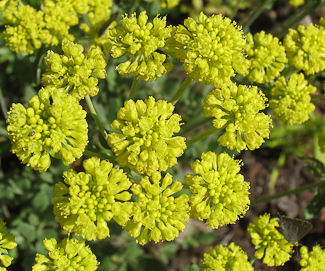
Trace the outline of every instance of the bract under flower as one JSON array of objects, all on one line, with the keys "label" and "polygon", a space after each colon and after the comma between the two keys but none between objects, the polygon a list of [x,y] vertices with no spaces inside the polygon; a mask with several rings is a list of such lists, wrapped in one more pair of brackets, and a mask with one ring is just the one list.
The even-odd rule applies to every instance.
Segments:
[{"label": "bract under flower", "polygon": [[190,197],[191,210],[190,215],[194,218],[200,220],[207,219],[206,224],[210,227],[215,229],[219,227],[230,223],[234,224],[239,217],[243,217],[247,210],[250,202],[249,197],[249,183],[245,182],[243,175],[237,173],[240,171],[240,161],[232,159],[228,154],[223,153],[218,156],[214,152],[202,153],[202,161],[197,160],[191,166],[195,174],[187,174],[184,180],[189,187],[192,193]]},{"label": "bract under flower", "polygon": [[178,136],[173,138],[173,134],[180,131],[180,125],[181,117],[177,114],[173,114],[174,106],[166,101],[161,100],[155,101],[154,97],[149,97],[146,101],[139,100],[136,102],[129,100],[124,103],[124,107],[120,108],[118,112],[117,119],[112,122],[111,128],[122,132],[110,132],[108,139],[108,143],[117,157],[116,160],[120,165],[129,167],[140,174],[144,174],[151,175],[158,170],[163,172],[177,163],[177,157],[181,156],[186,148],[185,137]]},{"label": "bract under flower", "polygon": [[109,230],[107,222],[113,219],[123,227],[129,219],[132,208],[132,203],[128,201],[131,199],[132,194],[126,191],[131,187],[131,183],[122,169],[115,169],[111,163],[107,161],[100,161],[100,158],[93,157],[82,162],[86,172],[78,173],[71,169],[63,173],[64,181],[55,185],[53,204],[54,206],[54,213],[62,227],[66,230],[82,236],[88,240],[104,239],[109,236]]},{"label": "bract under flower", "polygon": [[55,91],[51,94],[43,89],[41,89],[38,94],[32,97],[27,108],[20,104],[13,104],[8,114],[7,123],[8,136],[11,141],[12,145],[11,151],[17,155],[21,162],[40,172],[47,170],[51,164],[50,155],[58,158],[60,157],[65,165],[69,165],[82,156],[84,150],[88,143],[88,125],[85,119],[86,113],[75,98],[70,95],[65,95]]}]

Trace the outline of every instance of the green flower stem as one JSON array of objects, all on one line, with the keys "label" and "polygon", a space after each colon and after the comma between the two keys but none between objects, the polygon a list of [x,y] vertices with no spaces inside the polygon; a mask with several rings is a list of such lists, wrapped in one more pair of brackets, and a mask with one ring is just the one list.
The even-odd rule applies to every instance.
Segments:
[{"label": "green flower stem", "polygon": [[92,116],[96,123],[102,135],[107,142],[107,139],[108,135],[100,121],[93,105],[89,95],[88,95],[84,98],[86,98],[86,101]]},{"label": "green flower stem", "polygon": [[317,94],[313,95],[315,94],[310,95],[312,99],[316,101],[317,100],[321,100],[325,98],[325,93],[323,94]]},{"label": "green flower stem", "polygon": [[0,88],[0,104],[2,112],[5,118],[7,115],[8,109],[5,102],[3,94],[1,87]]},{"label": "green flower stem", "polygon": [[87,150],[85,150],[84,153],[84,155],[91,157],[97,157],[104,160],[109,160],[111,162],[115,161],[115,156],[111,155],[107,153],[99,153]]},{"label": "green flower stem", "polygon": [[139,79],[138,79],[135,77],[134,77],[131,88],[129,96],[129,99],[133,99],[134,98],[138,83]]},{"label": "green flower stem", "polygon": [[243,1],[244,0],[237,0],[237,2],[236,6],[233,10],[231,15],[229,17],[232,21],[235,17],[238,11],[240,6]]},{"label": "green flower stem", "polygon": [[174,105],[175,105],[185,90],[193,80],[193,79],[188,76],[187,77],[180,87],[171,99],[170,102],[171,103]]},{"label": "green flower stem", "polygon": [[208,130],[200,135],[197,136],[186,142],[186,145],[189,146],[200,140],[201,140],[216,132],[221,129],[218,129],[214,127],[213,127],[209,130]]},{"label": "green flower stem", "polygon": [[192,131],[202,125],[208,122],[212,122],[213,121],[213,117],[204,117],[204,115],[202,114],[200,114],[198,115],[192,119],[182,127],[180,132],[176,135],[179,136],[183,136],[188,133]]},{"label": "green flower stem", "polygon": [[244,24],[243,22],[247,17],[243,17],[243,18],[238,24],[243,26],[243,29],[244,33],[248,33],[249,32],[249,28],[252,23],[259,17],[261,13],[265,11],[267,6],[271,4],[274,1],[272,0],[267,0],[265,1],[261,1],[262,3],[258,9],[256,10],[255,11],[253,7],[253,9],[250,13],[248,17],[250,17],[249,18]]},{"label": "green flower stem", "polygon": [[303,186],[296,189],[291,190],[280,193],[270,196],[265,197],[252,201],[250,206],[254,206],[259,204],[269,202],[273,200],[278,199],[282,197],[290,195],[295,194],[308,190],[319,187],[325,186],[325,181],[321,181],[319,182]]},{"label": "green flower stem", "polygon": [[254,256],[249,260],[251,261],[249,261],[251,265],[253,265],[256,259],[256,257]]},{"label": "green flower stem", "polygon": [[[308,1],[306,4],[300,7],[291,15],[287,18],[281,23],[275,26],[270,32],[272,34],[280,39],[287,33],[289,28],[292,28],[296,26],[306,15],[310,14],[311,10],[315,8],[319,5],[321,1],[317,1],[319,3],[315,4],[314,3],[315,1]],[[301,14],[300,13],[302,14],[297,17],[297,14]],[[281,32],[277,34],[280,30],[282,30]]]}]

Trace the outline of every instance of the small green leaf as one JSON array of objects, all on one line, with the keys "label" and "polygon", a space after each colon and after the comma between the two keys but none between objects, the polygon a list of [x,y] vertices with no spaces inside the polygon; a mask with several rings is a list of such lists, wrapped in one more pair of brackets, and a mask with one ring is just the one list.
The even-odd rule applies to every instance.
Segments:
[{"label": "small green leaf", "polygon": [[315,196],[314,197],[308,204],[305,208],[303,212],[306,219],[310,219],[315,217],[319,215],[323,207],[325,207],[325,203],[324,199],[325,195],[325,187],[321,187],[315,192]]}]

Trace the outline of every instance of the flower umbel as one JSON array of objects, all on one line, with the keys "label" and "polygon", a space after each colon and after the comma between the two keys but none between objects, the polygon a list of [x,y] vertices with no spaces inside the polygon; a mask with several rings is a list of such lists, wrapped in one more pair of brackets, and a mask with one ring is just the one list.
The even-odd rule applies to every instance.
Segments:
[{"label": "flower umbel", "polygon": [[243,30],[228,18],[225,18],[221,15],[213,15],[209,18],[201,12],[197,21],[190,17],[184,21],[184,25],[179,25],[173,29],[172,36],[166,43],[166,52],[175,58],[179,59],[183,63],[183,67],[192,79],[207,85],[214,85],[218,86],[231,83],[230,78],[236,73],[244,74],[249,66],[250,62],[246,59],[243,51],[245,44],[245,39],[243,36]]},{"label": "flower umbel", "polygon": [[269,266],[280,266],[289,260],[293,251],[293,244],[286,240],[283,235],[278,232],[277,228],[279,225],[277,219],[275,218],[270,219],[270,214],[266,214],[254,219],[254,223],[249,223],[248,231],[252,238],[252,242],[257,250],[255,253],[255,256],[258,260],[263,258],[263,262]]},{"label": "flower umbel", "polygon": [[32,271],[40,271],[63,270],[83,270],[92,271],[97,270],[99,263],[96,257],[85,243],[85,240],[79,240],[75,238],[70,239],[66,238],[59,244],[54,238],[50,239],[45,239],[43,242],[44,247],[48,252],[48,257],[41,254],[36,254],[35,260],[37,263],[33,266]]},{"label": "flower umbel", "polygon": [[246,253],[241,248],[241,247],[236,245],[232,242],[228,246],[218,245],[214,248],[210,248],[208,253],[204,253],[204,259],[202,260],[203,264],[200,269],[200,271],[211,271],[222,270],[226,271],[230,270],[243,271],[252,271],[254,270],[252,266],[248,261],[248,257]]},{"label": "flower umbel", "polygon": [[[10,266],[13,259],[14,258],[7,255],[8,253],[7,249],[12,249],[16,247],[17,245],[16,241],[15,243],[15,238],[13,234],[9,234],[4,232],[6,229],[6,224],[4,221],[0,220],[0,262],[1,262],[3,266],[7,267]],[[8,269],[1,267],[0,268],[1,271],[6,270]]]},{"label": "flower umbel", "polygon": [[324,249],[321,248],[320,245],[316,245],[318,246],[314,246],[312,251],[308,252],[308,248],[303,246],[300,250],[301,259],[299,262],[302,267],[299,271],[311,271],[324,270],[325,266],[325,253]]},{"label": "flower umbel", "polygon": [[183,194],[177,197],[171,196],[182,189],[183,185],[178,181],[173,182],[172,177],[168,172],[162,181],[160,172],[155,172],[150,178],[147,176],[142,179],[139,184],[134,184],[131,189],[134,194],[138,196],[138,200],[134,205],[134,213],[133,217],[126,225],[126,229],[132,237],[137,238],[137,242],[142,245],[146,244],[149,241],[159,242],[160,241],[172,241],[179,235],[179,231],[182,231],[186,228],[184,223],[189,221],[188,207],[189,208],[187,195]]},{"label": "flower umbel", "polygon": [[50,155],[61,159],[65,165],[69,165],[82,156],[84,150],[88,143],[88,125],[86,121],[86,111],[84,111],[77,100],[70,95],[61,94],[57,92],[51,94],[42,88],[37,95],[33,96],[29,102],[27,109],[21,104],[13,104],[8,114],[7,123],[8,136],[11,141],[12,145],[11,151],[17,155],[21,162],[40,172],[47,170],[51,164]]},{"label": "flower umbel", "polygon": [[48,50],[46,60],[48,65],[42,78],[47,90],[52,91],[58,91],[68,93],[71,91],[71,95],[79,99],[83,99],[87,95],[93,96],[97,95],[99,90],[97,77],[102,79],[106,78],[106,72],[105,68],[106,64],[104,57],[99,47],[91,47],[86,57],[83,53],[84,49],[83,46],[69,41],[64,41],[62,44],[63,56]]},{"label": "flower umbel", "polygon": [[275,87],[271,91],[272,98],[270,101],[270,107],[274,108],[274,115],[278,116],[281,120],[291,125],[296,124],[301,124],[309,119],[309,114],[315,110],[315,106],[310,102],[311,98],[310,94],[316,92],[317,88],[311,85],[308,85],[308,81],[304,79],[304,75],[302,73],[298,74],[293,74],[287,82],[284,77],[280,77],[275,83]]},{"label": "flower umbel", "polygon": [[236,220],[244,215],[249,207],[249,183],[245,182],[243,175],[239,174],[241,160],[235,160],[225,153],[221,153],[218,157],[214,152],[202,153],[202,161],[196,160],[191,166],[195,174],[187,174],[184,180],[189,187],[192,193],[190,197],[191,210],[190,213],[191,217],[200,220],[207,219],[206,224],[210,227],[215,229],[219,227],[230,223],[234,224]]},{"label": "flower umbel", "polygon": [[46,24],[43,20],[44,15],[42,11],[37,11],[32,7],[28,5],[20,5],[14,8],[12,0],[11,2],[11,6],[4,10],[3,14],[5,26],[6,28],[3,34],[3,38],[7,40],[7,44],[12,51],[17,52],[32,54],[35,49],[39,49],[43,42],[50,43],[51,37],[50,32],[45,28]]},{"label": "flower umbel", "polygon": [[288,61],[286,57],[285,50],[284,46],[282,45],[278,38],[272,36],[272,34],[266,34],[263,30],[259,33],[255,34],[253,39],[251,32],[246,36],[247,42],[245,46],[245,50],[247,55],[247,58],[251,61],[251,65],[249,69],[246,74],[248,80],[251,82],[263,83],[268,82],[279,76],[280,76],[280,72],[284,69],[285,65]]},{"label": "flower umbel", "polygon": [[174,106],[166,101],[161,100],[155,101],[154,97],[149,97],[146,101],[139,100],[136,102],[129,100],[124,103],[124,107],[120,108],[117,115],[117,119],[112,122],[111,128],[122,132],[110,132],[108,139],[108,143],[117,157],[116,160],[120,165],[129,167],[140,174],[152,175],[156,170],[164,171],[176,164],[177,164],[177,157],[181,156],[186,148],[185,137],[178,136],[173,138],[173,134],[180,131],[180,125],[181,117],[177,114],[173,114]]},{"label": "flower umbel", "polygon": [[80,28],[84,30],[88,35],[93,35],[98,34],[98,32],[104,23],[108,21],[110,18],[111,12],[112,0],[93,0],[88,2],[88,12],[87,16],[91,25],[91,26],[85,23],[81,24]]},{"label": "flower umbel", "polygon": [[270,130],[270,126],[272,126],[272,121],[270,117],[258,111],[265,109],[267,99],[261,91],[259,93],[256,86],[249,87],[244,85],[237,85],[233,83],[231,85],[215,89],[208,95],[204,102],[204,115],[207,117],[214,116],[213,125],[218,129],[225,128],[226,132],[217,140],[223,145],[232,150],[236,148],[239,151],[248,149],[252,150],[259,148],[264,141],[264,139],[269,137]]},{"label": "flower umbel", "polygon": [[302,69],[307,75],[314,74],[325,69],[325,29],[316,25],[311,24],[306,27],[299,25],[296,30],[294,29],[289,29],[289,32],[284,39],[284,45],[286,49],[288,59],[290,64],[298,69]]},{"label": "flower umbel", "polygon": [[77,12],[78,10],[78,4],[76,9],[74,8],[74,4],[83,1],[59,0],[44,0],[44,20],[46,23],[46,27],[50,32],[52,36],[51,45],[57,45],[64,40],[68,40],[72,41],[75,39],[74,35],[69,33],[70,27],[78,24],[79,20]]},{"label": "flower umbel", "polygon": [[82,236],[88,240],[104,239],[109,236],[109,230],[107,222],[113,219],[123,227],[129,219],[132,208],[132,203],[128,201],[131,199],[132,194],[126,191],[131,187],[131,183],[122,169],[115,169],[112,164],[107,161],[100,161],[100,158],[93,157],[82,162],[86,172],[78,173],[71,169],[63,173],[64,181],[55,185],[55,195],[53,201],[54,209],[54,213],[62,227],[66,230]]},{"label": "flower umbel", "polygon": [[165,46],[165,40],[170,37],[172,29],[170,25],[166,27],[166,17],[160,18],[158,15],[154,18],[153,23],[147,23],[148,17],[144,10],[137,19],[135,13],[130,17],[126,14],[121,22],[122,25],[109,30],[110,34],[108,45],[109,51],[114,58],[120,57],[123,55],[131,56],[131,58],[127,61],[118,65],[116,69],[120,74],[128,77],[129,74],[145,81],[153,81],[167,72],[172,70],[173,64],[166,60],[166,55],[162,53],[157,52],[157,50]]}]

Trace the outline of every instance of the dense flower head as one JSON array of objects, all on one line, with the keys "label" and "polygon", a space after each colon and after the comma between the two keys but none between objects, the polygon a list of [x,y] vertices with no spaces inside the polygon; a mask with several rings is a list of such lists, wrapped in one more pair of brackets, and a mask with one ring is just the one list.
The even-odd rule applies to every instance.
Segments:
[{"label": "dense flower head", "polygon": [[246,59],[243,51],[245,44],[245,39],[243,36],[243,30],[228,18],[225,18],[221,15],[213,15],[209,18],[201,12],[197,21],[190,17],[184,21],[184,25],[179,25],[173,29],[172,36],[166,43],[166,52],[175,58],[179,59],[183,63],[183,67],[192,79],[205,84],[217,86],[230,83],[230,77],[233,77],[236,73],[244,74],[251,63]]},{"label": "dense flower head", "polygon": [[[12,249],[16,247],[17,245],[16,241],[15,243],[15,238],[13,234],[9,234],[3,231],[7,230],[6,229],[6,224],[4,221],[0,220],[0,262],[3,266],[7,267],[10,266],[13,259],[14,258],[7,255],[8,253],[7,249]],[[7,270],[6,268],[2,267],[0,267],[0,270],[2,271]]]},{"label": "dense flower head", "polygon": [[55,185],[53,204],[54,206],[54,213],[62,227],[69,232],[72,232],[88,240],[104,239],[110,235],[109,229],[106,223],[113,219],[123,227],[129,219],[132,208],[132,202],[128,202],[131,198],[132,194],[127,191],[132,184],[122,169],[115,169],[111,163],[107,161],[101,161],[99,158],[93,157],[84,161],[83,166],[86,171],[77,173],[73,169],[63,172],[64,182],[60,182]]},{"label": "dense flower head", "polygon": [[88,12],[87,16],[91,25],[91,26],[85,23],[81,24],[80,28],[85,31],[88,35],[98,35],[98,32],[104,23],[107,22],[110,18],[111,12],[112,0],[93,0],[88,2]]},{"label": "dense flower head", "polygon": [[97,270],[99,263],[96,257],[92,252],[90,248],[85,244],[85,240],[79,240],[75,238],[65,238],[61,243],[57,243],[56,238],[46,239],[43,242],[46,251],[48,251],[48,257],[41,254],[36,254],[36,259],[35,257],[36,264],[33,266],[32,271],[36,271],[67,270],[71,271],[78,270],[92,271]]},{"label": "dense flower head", "polygon": [[316,25],[311,24],[306,27],[302,25],[298,25],[297,30],[293,29],[289,29],[289,32],[284,39],[284,44],[289,62],[289,64],[293,66],[298,69],[302,69],[307,75],[314,74],[321,71],[325,70],[325,29]]},{"label": "dense flower head", "polygon": [[124,107],[120,108],[117,115],[117,119],[112,122],[111,128],[115,130],[121,130],[117,132],[112,131],[108,136],[108,143],[117,157],[116,160],[120,165],[129,167],[140,174],[144,174],[151,175],[158,170],[163,172],[177,163],[177,157],[181,156],[186,148],[185,137],[178,136],[173,138],[173,134],[180,132],[180,125],[181,117],[177,114],[173,114],[174,106],[166,101],[160,100],[156,101],[151,95],[146,101],[139,100],[135,102],[133,100],[129,100],[124,103]]},{"label": "dense flower head", "polygon": [[264,83],[272,80],[275,78],[280,76],[280,72],[284,69],[285,65],[288,61],[286,57],[285,50],[284,46],[280,43],[278,38],[272,36],[272,34],[267,34],[263,31],[259,32],[261,33],[257,33],[253,36],[250,32],[246,37],[247,42],[245,46],[245,50],[247,57],[250,61],[251,65],[249,69],[245,75],[250,82]]},{"label": "dense flower head", "polygon": [[204,115],[207,117],[214,117],[213,125],[218,129],[225,128],[225,133],[217,140],[223,145],[232,150],[236,148],[238,152],[248,148],[252,150],[259,148],[264,141],[264,139],[269,137],[270,129],[272,122],[270,117],[259,111],[265,109],[267,99],[261,91],[259,92],[256,86],[249,87],[244,85],[237,85],[233,83],[230,85],[215,89],[208,95],[204,102]]},{"label": "dense flower head", "polygon": [[172,176],[168,172],[161,181],[161,172],[156,172],[150,177],[146,176],[141,180],[139,184],[133,184],[131,190],[138,198],[134,205],[133,217],[126,225],[126,229],[132,237],[137,238],[137,242],[142,245],[146,244],[149,241],[159,242],[160,241],[172,241],[179,235],[179,231],[182,231],[186,228],[184,223],[189,221],[188,206],[188,195],[182,194],[177,197],[172,195],[181,190],[184,186],[178,181],[173,181]]},{"label": "dense flower head", "polygon": [[46,23],[46,27],[50,32],[52,36],[51,45],[58,45],[63,39],[67,40],[74,41],[75,37],[69,33],[70,27],[78,24],[79,20],[78,15],[74,7],[74,4],[83,1],[63,0],[44,0],[44,9],[43,7],[44,15],[44,20]]},{"label": "dense flower head", "polygon": [[312,251],[308,252],[308,248],[304,246],[301,247],[300,252],[301,259],[299,262],[302,268],[301,267],[300,271],[312,271],[325,270],[325,250],[320,247],[320,245],[316,245],[318,246],[314,246]]},{"label": "dense flower head", "polygon": [[121,21],[121,25],[109,30],[110,34],[108,44],[108,50],[114,58],[120,57],[124,55],[132,57],[129,60],[118,65],[116,69],[120,74],[128,77],[129,74],[145,81],[152,81],[156,79],[172,69],[173,65],[170,61],[166,61],[166,55],[157,51],[159,49],[165,47],[165,40],[170,37],[172,28],[170,26],[166,26],[166,17],[160,18],[158,14],[154,19],[152,23],[148,22],[148,17],[145,10],[137,18],[135,13],[130,17],[126,14]]},{"label": "dense flower head", "polygon": [[102,51],[97,47],[91,47],[86,56],[83,53],[84,49],[82,45],[68,41],[64,41],[62,44],[63,55],[60,55],[49,50],[46,57],[47,65],[46,71],[43,75],[43,82],[47,90],[52,91],[57,91],[58,87],[62,91],[68,93],[71,91],[71,95],[79,99],[83,99],[87,95],[93,96],[97,95],[99,90],[97,77],[102,79],[106,78],[106,72],[105,68],[106,64]]},{"label": "dense flower head", "polygon": [[213,152],[202,153],[202,161],[196,160],[191,166],[195,174],[187,174],[184,180],[189,187],[192,193],[190,197],[190,202],[191,208],[190,213],[191,217],[200,220],[206,219],[206,225],[215,229],[221,226],[229,224],[234,224],[239,217],[243,217],[249,207],[249,183],[244,181],[243,175],[239,174],[241,161],[232,159],[227,153],[222,153],[218,156]]},{"label": "dense flower head", "polygon": [[10,8],[5,9],[3,13],[5,26],[5,30],[3,34],[3,39],[7,40],[7,44],[12,51],[16,52],[20,52],[29,54],[33,53],[35,49],[39,49],[43,42],[50,43],[51,38],[50,32],[45,28],[46,24],[43,20],[44,15],[42,11],[37,11],[32,7],[28,5],[20,5],[17,7],[10,6]]},{"label": "dense flower head", "polygon": [[[163,8],[171,8],[177,6],[179,4],[180,0],[160,0],[160,6]],[[155,3],[158,0],[154,0]]]},{"label": "dense flower head", "polygon": [[263,262],[269,266],[280,266],[289,260],[293,251],[293,244],[286,240],[282,234],[278,230],[279,224],[276,218],[270,219],[270,214],[267,213],[257,218],[254,219],[254,223],[249,223],[248,231],[252,238],[252,242],[257,250],[255,253],[255,256],[258,260],[263,258]]},{"label": "dense flower head", "polygon": [[222,246],[224,245],[218,245],[214,248],[210,248],[208,253],[204,253],[204,257],[202,261],[203,263],[199,271],[228,271],[232,270],[241,271],[253,271],[254,269],[250,263],[249,263],[247,254],[243,251],[241,247],[236,245],[233,242],[228,245]]},{"label": "dense flower head", "polygon": [[61,158],[65,165],[70,165],[77,158],[81,157],[88,142],[88,125],[85,119],[87,114],[76,99],[70,95],[65,95],[58,92],[50,94],[42,88],[37,95],[33,96],[29,102],[27,109],[21,103],[13,104],[8,114],[7,123],[8,137],[10,138],[12,145],[11,151],[17,155],[21,162],[40,172],[47,170],[51,164],[50,155],[57,158]]},{"label": "dense flower head", "polygon": [[301,124],[309,119],[309,114],[315,110],[315,106],[310,102],[311,98],[310,94],[316,92],[317,88],[311,85],[308,85],[308,81],[304,79],[304,75],[302,73],[298,74],[293,74],[287,82],[284,77],[280,77],[275,83],[275,87],[271,91],[272,98],[270,101],[270,107],[274,108],[273,113],[277,116],[283,121],[291,125],[296,124]]},{"label": "dense flower head", "polygon": [[289,0],[289,4],[295,7],[297,7],[302,5],[306,2],[303,0]]}]

